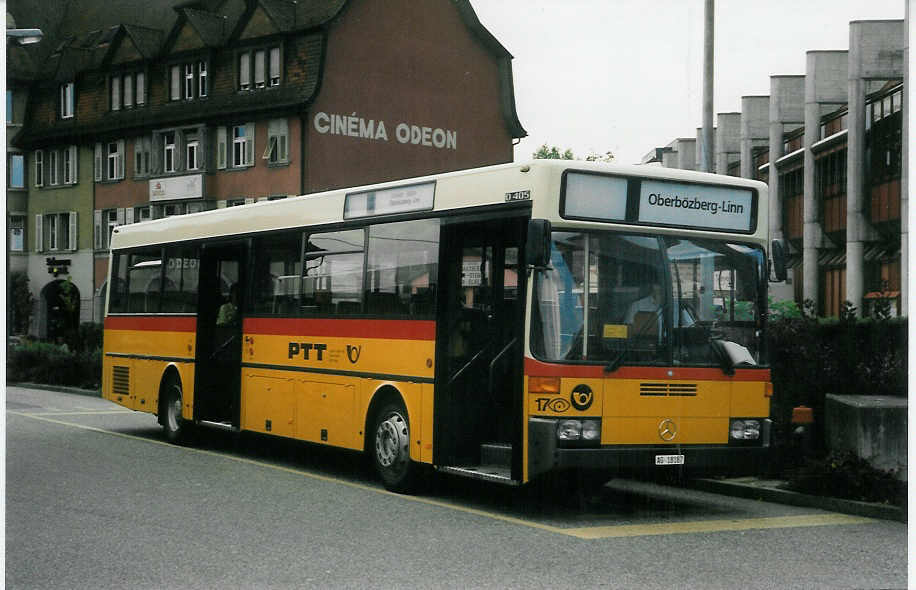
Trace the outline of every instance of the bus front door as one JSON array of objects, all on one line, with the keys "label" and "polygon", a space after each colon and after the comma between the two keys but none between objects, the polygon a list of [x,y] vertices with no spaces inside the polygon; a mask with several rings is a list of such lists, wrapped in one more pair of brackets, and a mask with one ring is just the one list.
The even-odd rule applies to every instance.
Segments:
[{"label": "bus front door", "polygon": [[199,292],[194,416],[196,420],[220,424],[238,428],[240,423],[240,392],[242,341],[242,322],[244,269],[247,249],[244,244],[234,243],[227,245],[206,246],[202,248]]},{"label": "bus front door", "polygon": [[527,217],[505,217],[496,219],[448,224],[443,227],[442,256],[445,303],[439,323],[439,348],[435,410],[437,462],[447,470],[486,479],[508,482],[521,480],[521,400],[525,278],[522,249]]}]

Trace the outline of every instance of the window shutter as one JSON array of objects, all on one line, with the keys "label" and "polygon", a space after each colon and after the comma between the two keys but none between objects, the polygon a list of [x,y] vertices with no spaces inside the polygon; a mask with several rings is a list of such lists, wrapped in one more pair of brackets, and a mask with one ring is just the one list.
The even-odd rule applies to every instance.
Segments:
[{"label": "window shutter", "polygon": [[78,230],[77,216],[77,212],[71,211],[69,214],[69,242],[68,249],[75,252],[78,248],[78,238],[77,234]]},{"label": "window shutter", "polygon": [[254,143],[255,123],[247,123],[245,127],[245,139],[246,161],[247,165],[252,166],[255,164],[253,155],[254,153]]},{"label": "window shutter", "polygon": [[134,208],[130,207],[125,209],[125,220],[126,224],[131,224],[135,223],[135,213]]},{"label": "window shutter", "polygon": [[43,251],[43,216],[40,214],[35,214],[35,252],[39,253]]},{"label": "window shutter", "polygon": [[150,168],[149,172],[152,174],[161,174],[163,171],[163,152],[164,146],[163,141],[163,137],[161,133],[154,133],[152,136],[150,154]]},{"label": "window shutter", "polygon": [[116,213],[116,218],[118,226],[125,225],[126,219],[126,214],[124,208],[117,208]]},{"label": "window shutter", "polygon": [[118,149],[117,172],[117,179],[125,179],[125,163],[126,155],[125,142],[123,139],[117,141]]},{"label": "window shutter", "polygon": [[210,168],[208,154],[209,136],[205,127],[200,127],[197,129],[197,133],[199,144],[198,165],[201,171],[204,172]]},{"label": "window shutter", "polygon": [[103,210],[95,210],[93,223],[94,229],[94,249],[99,250],[103,248],[102,243],[103,237],[102,218]]},{"label": "window shutter", "polygon": [[227,131],[226,127],[219,127],[217,130],[217,169],[225,169],[227,165]]},{"label": "window shutter", "polygon": [[185,151],[186,141],[185,134],[181,131],[175,131],[174,136],[174,152],[173,156],[174,162],[174,167],[175,171],[185,171],[186,167],[186,156]]},{"label": "window shutter", "polygon": [[79,174],[78,173],[78,153],[77,146],[73,145],[68,148],[70,150],[71,158],[71,177],[68,181],[72,184],[78,183]]},{"label": "window shutter", "polygon": [[94,150],[94,179],[97,183],[102,180],[103,160],[102,151],[102,147],[101,143],[96,143]]}]

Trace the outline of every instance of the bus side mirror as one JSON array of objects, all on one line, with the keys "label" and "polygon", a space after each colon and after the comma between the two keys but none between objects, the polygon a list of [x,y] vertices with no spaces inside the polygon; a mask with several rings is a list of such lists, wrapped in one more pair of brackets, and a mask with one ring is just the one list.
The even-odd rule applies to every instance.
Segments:
[{"label": "bus side mirror", "polygon": [[784,249],[782,243],[778,240],[773,240],[771,248],[771,258],[773,266],[773,271],[776,282],[784,282],[787,278],[787,272]]},{"label": "bus side mirror", "polygon": [[543,268],[548,266],[550,261],[550,250],[551,224],[549,220],[543,219],[529,219],[526,245],[526,262],[529,267]]}]

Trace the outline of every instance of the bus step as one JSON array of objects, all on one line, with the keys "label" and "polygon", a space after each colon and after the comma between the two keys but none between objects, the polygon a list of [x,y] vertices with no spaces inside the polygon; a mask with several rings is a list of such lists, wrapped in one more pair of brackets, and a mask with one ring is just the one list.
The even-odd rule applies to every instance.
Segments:
[{"label": "bus step", "polygon": [[204,420],[200,420],[198,424],[205,427],[215,429],[231,432],[239,432],[239,429],[235,427],[235,426],[228,422],[221,422]]},{"label": "bus step", "polygon": [[445,473],[512,486],[519,486],[520,482],[511,478],[511,473],[508,467],[489,465],[483,465],[479,466],[446,466],[438,467],[438,470]]},{"label": "bus step", "polygon": [[507,468],[511,467],[512,453],[512,445],[507,443],[483,443],[480,450],[481,456],[481,464],[488,465],[503,466]]}]

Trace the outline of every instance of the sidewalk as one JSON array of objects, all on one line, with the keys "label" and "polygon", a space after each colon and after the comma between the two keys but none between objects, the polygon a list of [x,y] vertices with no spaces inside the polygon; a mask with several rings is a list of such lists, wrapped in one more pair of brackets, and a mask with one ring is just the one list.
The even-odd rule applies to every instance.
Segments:
[{"label": "sidewalk", "polygon": [[720,494],[803,507],[807,507],[872,518],[907,522],[906,510],[896,506],[856,501],[824,496],[815,496],[783,489],[787,482],[781,480],[761,479],[754,477],[742,477],[726,479],[696,479],[687,481],[687,485],[699,490]]},{"label": "sidewalk", "polygon": [[101,397],[101,390],[92,390],[66,386],[35,383],[13,382],[7,382],[5,387],[17,387],[50,391],[95,397]]}]

